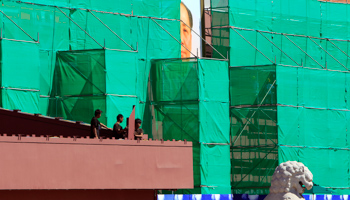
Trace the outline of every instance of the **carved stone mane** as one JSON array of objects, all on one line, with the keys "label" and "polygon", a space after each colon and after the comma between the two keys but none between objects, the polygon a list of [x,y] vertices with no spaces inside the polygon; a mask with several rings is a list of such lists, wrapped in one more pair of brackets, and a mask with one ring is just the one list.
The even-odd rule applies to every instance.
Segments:
[{"label": "carved stone mane", "polygon": [[305,198],[302,195],[307,187],[309,191],[313,186],[313,175],[306,166],[302,163],[294,161],[288,161],[281,164],[276,168],[271,180],[270,194],[263,200],[300,200]]}]

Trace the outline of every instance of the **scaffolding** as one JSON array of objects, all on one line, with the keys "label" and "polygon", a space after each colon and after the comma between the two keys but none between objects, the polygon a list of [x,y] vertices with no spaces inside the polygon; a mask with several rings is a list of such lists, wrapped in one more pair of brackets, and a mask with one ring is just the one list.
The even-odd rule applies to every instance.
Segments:
[{"label": "scaffolding", "polygon": [[194,184],[196,188],[192,191],[184,190],[176,192],[181,193],[226,194],[231,193],[230,182],[229,127],[229,115],[228,110],[229,106],[228,85],[229,81],[228,76],[228,65],[227,61],[191,58],[192,59],[176,59],[154,60],[152,66],[150,79],[149,104],[149,112],[152,117],[152,121],[147,123],[152,125],[148,132],[152,133],[152,138],[167,140],[187,140],[193,142]]},{"label": "scaffolding", "polygon": [[[267,194],[274,168],[280,163],[290,160],[300,161],[307,165],[314,175],[315,189],[325,188],[334,193],[341,194],[348,193],[348,179],[346,175],[349,168],[346,161],[340,165],[338,161],[348,157],[350,151],[347,143],[349,118],[348,91],[349,72],[333,71],[281,65],[268,65],[262,66],[230,67],[231,100],[231,114],[232,168],[233,181],[232,185],[234,193]],[[333,179],[329,180],[330,175]]]},{"label": "scaffolding", "polygon": [[[134,104],[136,107],[136,117],[139,118],[143,117],[142,110],[143,105],[139,103],[139,94],[137,90],[137,86],[142,79],[139,73],[139,68],[137,60],[137,52],[102,49],[98,50],[62,51],[57,52],[57,57],[53,88],[51,94],[49,106],[49,115],[71,120],[89,122],[91,115],[96,109],[100,109],[104,113],[101,117],[100,121],[110,127],[114,125],[117,113],[129,116]],[[122,122],[124,127],[126,122]]]},{"label": "scaffolding", "polygon": [[[1,20],[2,56],[3,60],[2,87],[4,91],[1,97],[4,103],[2,107],[10,109],[18,109],[27,112],[53,116],[58,116],[89,123],[90,119],[81,115],[92,115],[91,109],[95,109],[99,107],[105,108],[104,104],[97,103],[101,99],[122,97],[123,105],[139,105],[140,109],[138,117],[143,118],[144,104],[147,100],[147,86],[151,60],[155,58],[176,58],[180,57],[181,42],[179,42],[180,16],[179,0],[166,1],[162,0],[149,2],[137,1],[128,1],[120,2],[111,0],[102,2],[98,1],[78,1],[72,2],[68,0],[29,0],[21,1],[3,0],[0,9]],[[14,75],[5,70],[7,61],[18,66],[17,76],[23,72],[23,76],[17,78],[28,82],[20,85],[20,81],[13,79]],[[123,107],[113,110],[109,117],[103,116],[103,121],[111,126],[120,109],[127,115],[129,111]],[[104,74],[103,70],[113,68],[112,63],[125,77],[124,82],[118,81],[118,73],[108,71]],[[17,59],[15,51],[25,51],[20,55],[29,57],[21,62]],[[64,74],[68,70],[75,79],[60,76],[56,74]],[[137,77],[137,81],[130,83],[131,79],[127,80],[126,76]],[[119,91],[106,91],[105,88],[118,87]],[[118,63],[110,57],[114,52],[119,60]],[[91,77],[84,74],[89,69],[93,71]],[[83,109],[82,105],[95,105],[88,109]],[[13,80],[16,84],[6,84],[6,80]],[[101,74],[94,74],[95,66],[97,71],[102,70]],[[119,104],[122,100],[112,100],[114,104]],[[17,89],[9,92],[9,87]],[[81,113],[73,110],[86,110]],[[127,101],[125,96],[132,96]],[[74,79],[80,81],[73,84]],[[39,35],[35,40],[33,35]],[[96,60],[102,61],[96,65]],[[96,77],[103,78],[97,81]],[[17,41],[17,45],[11,44]],[[89,90],[88,86],[94,88]]]},{"label": "scaffolding", "polygon": [[[212,18],[211,24],[212,30],[212,44],[216,48],[224,55],[229,55],[231,66],[263,65],[272,63],[317,68],[323,68],[347,71],[349,54],[348,51],[350,33],[347,25],[350,21],[346,16],[350,5],[342,4],[338,4],[313,0],[303,1],[276,1],[270,2],[262,0],[256,2],[246,1],[239,1],[235,2],[223,0],[212,0],[210,10]],[[220,57],[213,52],[213,57],[217,58]],[[287,10],[294,7],[298,8],[291,11]],[[247,61],[247,54],[252,58]]]},{"label": "scaffolding", "polygon": [[[5,24],[8,29],[18,33],[22,38],[18,39],[12,38],[8,32],[1,27],[0,42],[1,63],[0,66],[0,107],[11,109],[20,109],[26,112],[35,113],[39,113],[39,91],[40,87],[39,76],[39,33],[36,39],[28,33],[7,15],[4,11],[0,10],[0,18],[3,24]],[[18,54],[22,55],[21,59],[18,59]]]},{"label": "scaffolding", "polygon": [[[168,140],[189,140],[193,142],[195,190],[177,191],[177,193],[227,194],[231,193],[267,194],[273,169],[281,162],[289,160],[303,161],[315,175],[315,183],[334,192],[345,194],[350,186],[348,182],[349,164],[338,164],[339,159],[349,157],[348,130],[350,106],[348,102],[350,42],[349,16],[350,5],[312,0],[276,0],[272,1],[262,0],[211,0],[211,9],[206,10],[211,20],[211,29],[207,32],[213,43],[203,42],[213,50],[208,51],[216,60],[199,58],[191,51],[193,58],[180,60],[180,0],[134,1],[98,0],[82,1],[56,0],[27,0],[23,1],[3,0],[0,6],[1,34],[1,107],[89,122],[94,110],[98,108],[104,111],[101,121],[111,127],[117,114],[130,115],[132,105],[136,105],[136,117],[143,119],[143,128],[153,139]],[[328,180],[323,174],[330,174],[335,180]],[[318,155],[328,160],[320,164]]]},{"label": "scaffolding", "polygon": [[[238,1],[212,0],[210,10],[212,17],[212,44],[223,54],[228,55],[230,68],[230,97],[232,188],[232,193],[267,194],[274,169],[279,163],[291,160],[303,162],[313,172],[315,185],[313,192],[328,192],[340,194],[347,194],[349,190],[348,176],[349,166],[347,162],[339,164],[338,160],[349,157],[347,125],[350,120],[348,116],[348,105],[349,43],[349,31],[347,25],[350,20],[339,16],[346,16],[350,6],[342,3],[337,4],[313,0],[305,1]],[[334,177],[331,182],[327,176]],[[218,57],[213,51],[213,57]]]},{"label": "scaffolding", "polygon": [[[230,193],[230,163],[229,155],[228,68],[227,61],[200,59],[192,52],[193,59],[179,60],[181,55],[180,22],[180,0],[125,1],[109,0],[100,1],[94,0],[85,1],[57,0],[3,0],[0,6],[1,18],[1,70],[2,92],[0,96],[2,102],[1,107],[9,109],[19,109],[25,112],[34,113],[89,123],[96,108],[102,110],[101,122],[112,128],[118,114],[129,116],[133,106],[136,105],[136,117],[143,120],[142,126],[151,137],[161,139],[186,139],[197,142],[194,149],[194,161],[196,189],[181,192],[190,193]],[[167,76],[155,76],[158,85],[166,86],[171,83],[172,91],[168,91],[168,87],[162,87],[152,90],[149,80],[152,62],[154,66],[170,66],[166,69],[178,69],[174,71],[161,72]],[[222,60],[227,58],[192,29],[193,34],[199,36]],[[169,93],[178,91],[176,83],[191,89],[176,97]],[[167,78],[175,76],[180,80],[187,77],[183,84]],[[148,90],[157,91],[156,100],[151,99]],[[221,87],[222,98],[218,98],[213,94]],[[18,60],[18,52],[23,58]],[[210,115],[215,115],[217,119],[212,119]],[[157,96],[163,93],[169,96]],[[126,119],[121,126],[125,127]],[[32,35],[38,35],[37,39]]]}]

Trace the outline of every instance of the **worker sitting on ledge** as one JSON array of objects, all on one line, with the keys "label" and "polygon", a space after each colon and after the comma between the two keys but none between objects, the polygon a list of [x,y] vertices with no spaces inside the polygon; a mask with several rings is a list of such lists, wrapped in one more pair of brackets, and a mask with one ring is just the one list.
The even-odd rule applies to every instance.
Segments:
[{"label": "worker sitting on ledge", "polygon": [[107,126],[99,122],[98,118],[102,117],[101,116],[102,111],[98,109],[96,110],[95,111],[95,115],[92,119],[91,122],[91,126],[90,130],[91,130],[90,134],[90,138],[96,138],[100,139],[100,131],[101,127],[105,128],[106,129],[110,129]]},{"label": "worker sitting on ledge", "polygon": [[123,139],[125,136],[126,130],[122,128],[122,126],[120,125],[123,121],[124,118],[122,114],[119,114],[117,117],[117,121],[114,125],[113,130],[113,135],[114,135],[116,139]]},{"label": "worker sitting on ledge", "polygon": [[143,136],[143,129],[140,128],[141,126],[142,121],[140,119],[136,119],[135,122],[135,133],[134,131],[135,140],[137,140],[139,138],[141,140]]}]

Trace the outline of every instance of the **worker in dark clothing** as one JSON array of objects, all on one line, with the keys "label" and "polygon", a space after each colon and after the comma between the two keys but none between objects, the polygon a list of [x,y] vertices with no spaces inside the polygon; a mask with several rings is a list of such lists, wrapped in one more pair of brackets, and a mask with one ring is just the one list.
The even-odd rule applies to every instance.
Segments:
[{"label": "worker in dark clothing", "polygon": [[134,131],[135,140],[139,139],[137,138],[142,139],[143,133],[143,129],[140,128],[141,126],[142,121],[140,119],[136,119],[135,122],[135,133]]},{"label": "worker in dark clothing", "polygon": [[98,138],[99,140],[100,136],[100,131],[101,127],[105,128],[106,129],[110,129],[107,126],[99,122],[98,118],[102,117],[101,116],[102,111],[98,109],[95,111],[95,115],[91,120],[91,126],[90,130],[91,130],[90,134],[90,138]]},{"label": "worker in dark clothing", "polygon": [[119,114],[117,117],[117,121],[114,125],[113,130],[113,135],[114,135],[116,139],[121,139],[125,137],[126,130],[122,128],[122,126],[120,125],[123,121],[124,118],[123,115]]}]

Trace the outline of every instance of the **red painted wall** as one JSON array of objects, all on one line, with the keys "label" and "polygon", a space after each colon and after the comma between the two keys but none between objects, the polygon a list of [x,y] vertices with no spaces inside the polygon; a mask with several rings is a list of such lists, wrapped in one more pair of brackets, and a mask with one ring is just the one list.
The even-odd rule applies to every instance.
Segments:
[{"label": "red painted wall", "polygon": [[96,189],[178,189],[193,188],[192,143],[169,141],[162,142],[157,141],[113,140],[58,138],[34,137],[0,136],[0,170],[0,190],[24,190],[87,189],[91,190]]},{"label": "red painted wall", "polygon": [[7,200],[154,200],[156,199],[154,190],[72,190],[66,191],[68,190],[35,190],[37,191],[28,190],[4,191],[0,191],[0,198]]}]

